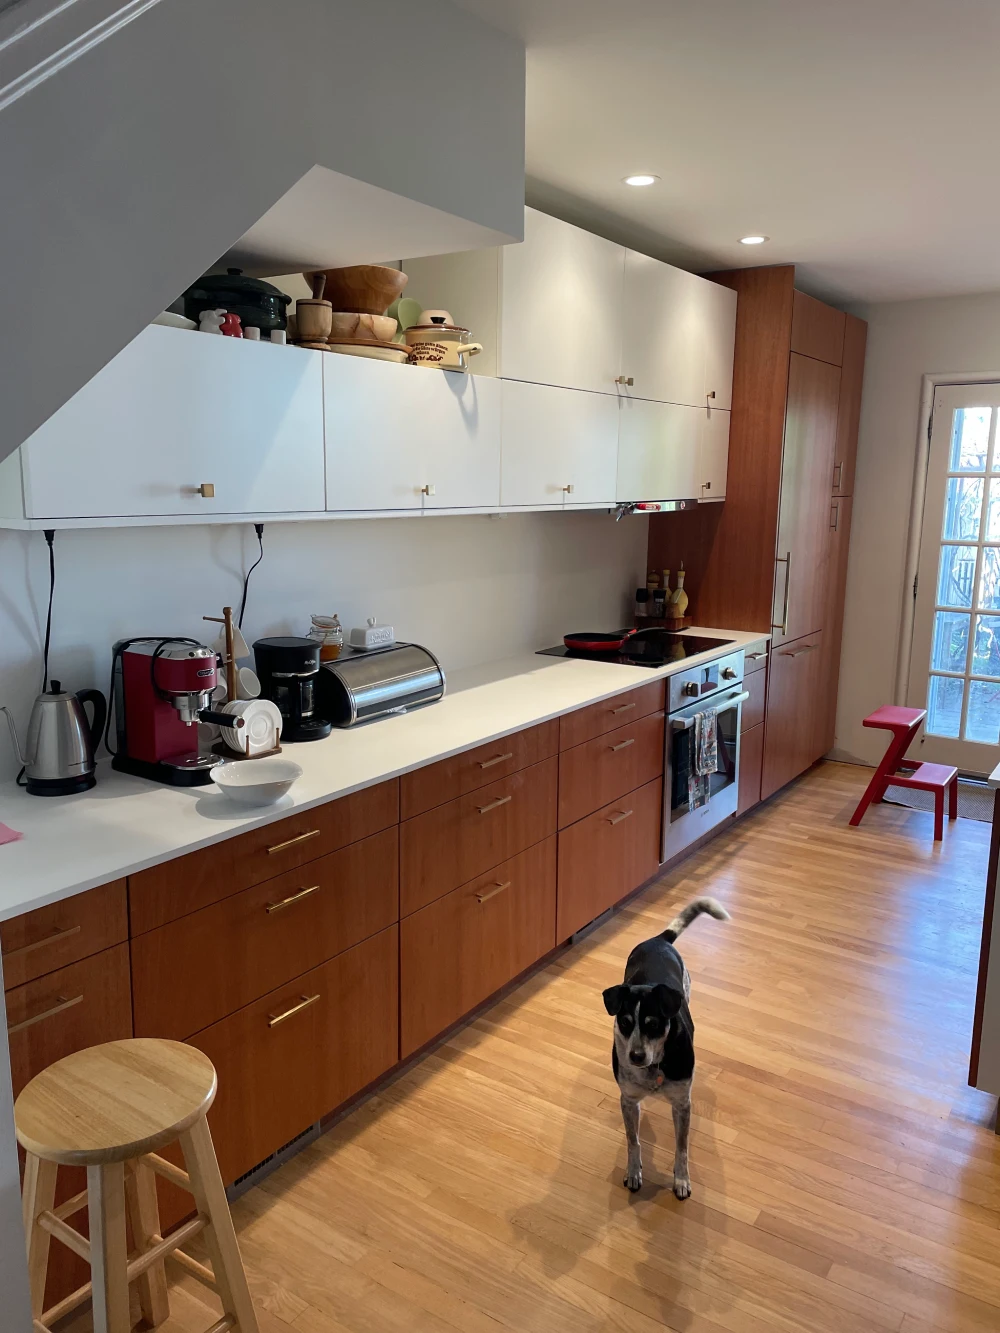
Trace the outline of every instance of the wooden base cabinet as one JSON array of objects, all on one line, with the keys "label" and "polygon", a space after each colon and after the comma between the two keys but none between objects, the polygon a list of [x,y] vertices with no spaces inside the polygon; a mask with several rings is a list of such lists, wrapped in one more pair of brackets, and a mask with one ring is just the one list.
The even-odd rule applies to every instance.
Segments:
[{"label": "wooden base cabinet", "polygon": [[404,1059],[426,1044],[555,947],[556,893],[556,837],[551,837],[403,920],[400,927],[400,1053]]},{"label": "wooden base cabinet", "polygon": [[824,676],[823,633],[816,633],[772,649],[770,658],[761,789],[761,798],[766,799],[806,769],[821,756],[825,729],[818,705]]},{"label": "wooden base cabinet", "polygon": [[762,723],[741,731],[740,746],[740,763],[738,800],[736,816],[741,816],[758,804],[761,798],[761,781],[764,746],[764,727]]}]

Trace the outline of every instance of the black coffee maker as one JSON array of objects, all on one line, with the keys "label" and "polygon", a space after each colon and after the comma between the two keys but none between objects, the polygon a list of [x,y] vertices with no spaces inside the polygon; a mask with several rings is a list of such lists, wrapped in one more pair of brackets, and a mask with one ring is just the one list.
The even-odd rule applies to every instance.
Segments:
[{"label": "black coffee maker", "polygon": [[262,696],[276,704],[283,716],[281,742],[299,742],[322,739],[331,733],[332,724],[315,713],[315,689],[320,667],[320,644],[309,639],[290,636],[267,638],[256,641],[253,646],[257,674],[260,680]]}]

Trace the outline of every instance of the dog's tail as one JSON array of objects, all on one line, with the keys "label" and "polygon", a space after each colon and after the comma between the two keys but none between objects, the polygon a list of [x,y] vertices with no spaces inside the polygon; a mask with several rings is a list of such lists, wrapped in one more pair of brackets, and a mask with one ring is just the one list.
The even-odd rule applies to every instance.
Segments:
[{"label": "dog's tail", "polygon": [[683,909],[668,926],[661,936],[671,943],[698,917],[703,914],[707,914],[718,920],[729,920],[730,916],[726,910],[716,899],[709,897],[701,897],[694,900]]}]

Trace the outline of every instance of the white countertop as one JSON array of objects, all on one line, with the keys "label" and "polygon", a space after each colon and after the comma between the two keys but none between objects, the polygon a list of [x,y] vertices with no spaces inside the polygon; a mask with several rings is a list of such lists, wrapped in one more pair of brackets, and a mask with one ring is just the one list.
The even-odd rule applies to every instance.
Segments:
[{"label": "white countertop", "polygon": [[99,765],[97,786],[86,794],[57,798],[32,797],[11,782],[0,786],[0,821],[24,834],[21,840],[0,846],[0,921],[277,820],[500,737],[724,655],[765,642],[768,635],[696,627],[687,632],[729,639],[727,646],[656,669],[528,654],[449,674],[446,697],[433,706],[352,729],[335,731],[327,740],[285,747],[305,772],[282,802],[265,809],[245,809],[232,804],[216,787],[174,788],[114,771],[107,760]]},{"label": "white countertop", "polygon": [[990,774],[987,780],[989,785],[994,788],[1000,788],[1000,765],[998,765]]}]

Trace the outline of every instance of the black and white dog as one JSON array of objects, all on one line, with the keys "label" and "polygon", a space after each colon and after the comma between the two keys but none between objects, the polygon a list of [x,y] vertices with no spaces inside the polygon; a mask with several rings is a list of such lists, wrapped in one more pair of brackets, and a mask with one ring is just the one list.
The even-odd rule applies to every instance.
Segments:
[{"label": "black and white dog", "polygon": [[691,1192],[688,1164],[688,1146],[694,1061],[694,1027],[689,1011],[690,975],[673,941],[701,914],[706,913],[719,920],[729,920],[728,912],[715,900],[704,896],[687,905],[662,933],[637,945],[628,956],[623,983],[604,990],[603,997],[607,1012],[616,1018],[611,1065],[619,1087],[628,1151],[627,1168],[623,1183],[631,1192],[639,1190],[643,1181],[639,1138],[640,1102],[646,1097],[660,1092],[671,1101],[675,1134],[674,1193],[678,1199],[687,1199]]}]

